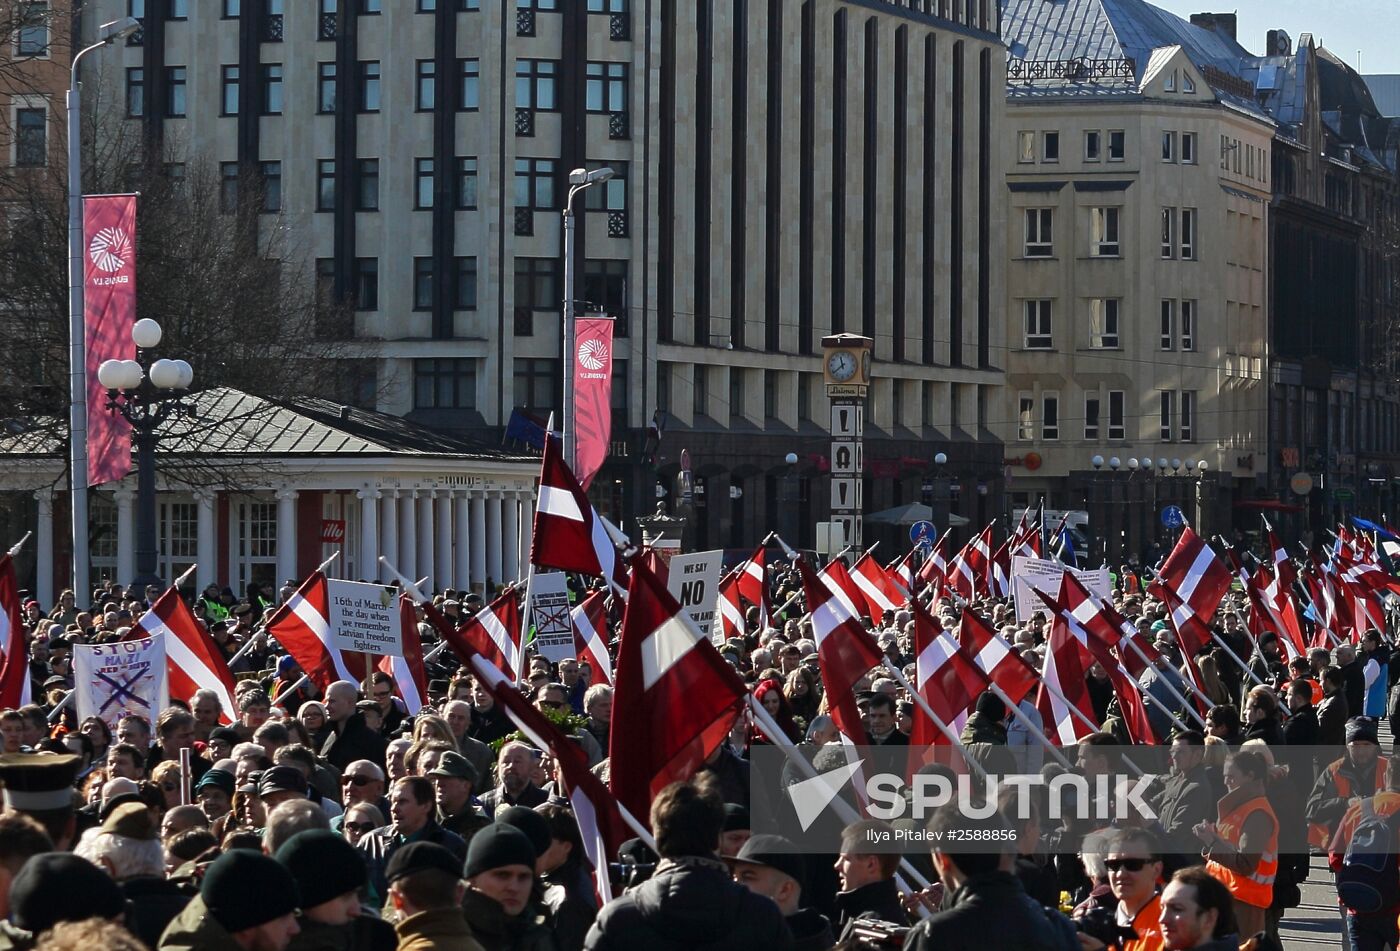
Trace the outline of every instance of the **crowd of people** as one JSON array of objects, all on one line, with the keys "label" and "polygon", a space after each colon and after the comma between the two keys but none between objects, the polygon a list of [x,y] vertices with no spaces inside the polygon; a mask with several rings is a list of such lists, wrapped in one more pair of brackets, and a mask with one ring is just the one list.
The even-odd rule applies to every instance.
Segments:
[{"label": "crowd of people", "polygon": [[[1399,947],[1400,875],[1389,817],[1400,810],[1400,760],[1381,755],[1381,722],[1396,715],[1390,692],[1400,674],[1385,631],[1287,660],[1277,635],[1250,636],[1240,621],[1245,605],[1232,593],[1209,622],[1216,639],[1196,657],[1205,728],[1181,729],[1185,663],[1165,611],[1125,569],[1114,605],[1162,655],[1139,680],[1160,702],[1148,714],[1172,765],[1150,793],[1157,819],[1092,826],[1038,812],[1028,819],[1004,807],[976,822],[1005,849],[971,852],[911,846],[903,856],[929,885],[911,884],[896,854],[870,847],[889,827],[871,818],[848,824],[833,855],[801,854],[800,844],[752,829],[752,750],[787,741],[820,770],[841,749],[797,572],[780,564],[768,566],[768,593],[783,615],[750,606],[745,633],[718,646],[787,737],[772,737],[744,714],[693,778],[659,791],[646,818],[656,845],[631,840],[606,868],[593,869],[551,750],[534,748],[481,683],[446,650],[429,663],[426,706],[410,714],[389,674],[317,688],[263,627],[292,591],[206,589],[191,604],[214,644],[235,663],[237,720],[225,722],[217,695],[204,690],[145,716],[79,719],[64,699],[73,686],[72,646],[123,639],[162,591],[103,586],[84,604],[69,590],[52,607],[24,600],[34,704],[0,712],[0,777],[7,807],[0,817],[0,947],[255,951],[358,949],[576,951],[580,949],[905,947],[917,949],[1260,949],[1279,946],[1279,921],[1298,905],[1313,853],[1326,853],[1338,886],[1337,932],[1356,951]],[[552,662],[527,650],[519,691],[568,731],[599,776],[607,775],[613,692],[576,658]],[[1043,720],[1030,698],[1013,711],[989,692],[970,711],[960,737],[970,759],[1008,771],[1055,771],[1030,729]],[[877,667],[855,686],[869,744],[898,757],[909,742],[916,700]],[[1019,622],[1009,602],[983,598],[957,607],[940,599],[932,605],[938,623],[955,634],[965,607],[980,616],[1031,666],[1042,668],[1050,624],[1043,611]],[[1091,776],[1128,736],[1108,673],[1096,664],[1085,675],[1100,730],[1079,741],[1074,768]],[[914,619],[906,609],[868,622],[892,664],[914,674]],[[446,590],[433,599],[452,624],[483,609],[480,595]],[[966,827],[969,818],[950,806],[933,816],[932,829]],[[419,626],[426,649],[438,639],[426,617]]]}]

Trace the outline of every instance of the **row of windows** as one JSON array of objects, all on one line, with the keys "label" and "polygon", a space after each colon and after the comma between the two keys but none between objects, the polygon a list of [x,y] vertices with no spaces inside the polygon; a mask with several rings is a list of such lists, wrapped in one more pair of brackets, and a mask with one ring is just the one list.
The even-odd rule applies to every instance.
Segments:
[{"label": "row of windows", "polygon": [[[627,0],[587,0],[588,13],[625,13],[627,9]],[[516,0],[517,9],[529,9],[541,12],[558,12],[560,0]],[[358,0],[355,12],[360,15],[378,15],[382,13],[382,0]],[[223,0],[222,15],[226,20],[241,17],[241,0]],[[188,0],[170,0],[170,19],[185,19],[188,15]],[[460,12],[474,12],[480,10],[480,0],[446,0]],[[434,13],[438,8],[438,0],[416,0],[416,13]],[[319,12],[323,15],[338,13],[338,0],[319,0]],[[282,0],[269,0],[267,13],[275,15],[282,14]],[[132,9],[141,8],[141,13],[132,12],[133,17],[144,15],[144,0],[129,0],[129,5]]]},{"label": "row of windows", "polygon": [[[1018,145],[1017,162],[1023,164],[1032,164],[1038,161],[1051,164],[1058,163],[1060,159],[1060,135],[1058,131],[1046,131],[1038,133],[1033,130],[1023,130],[1018,133]],[[1126,130],[1089,130],[1084,133],[1084,162],[1098,162],[1104,160],[1103,143],[1107,141],[1107,162],[1121,162],[1125,160],[1126,148]]]},{"label": "row of windows", "polygon": [[[475,409],[477,405],[477,387],[480,361],[475,358],[430,359],[415,359],[413,369],[413,409]],[[513,396],[515,406],[543,415],[558,410],[560,375],[559,360],[551,358],[516,358],[513,362]],[[613,371],[611,409],[624,412],[628,406],[628,360],[613,360]]]},{"label": "row of windows", "polygon": [[[1167,207],[1162,209],[1161,257],[1166,259],[1197,260],[1197,209]],[[1120,257],[1122,253],[1121,232],[1121,209],[1117,207],[1094,207],[1089,209],[1090,242],[1088,251],[1092,257]],[[1029,208],[1024,210],[1023,255],[1027,258],[1049,258],[1054,256],[1054,208]]]},{"label": "row of windows", "polygon": [[[1197,305],[1195,300],[1162,299],[1159,350],[1192,352],[1196,349]],[[1122,349],[1122,301],[1116,298],[1091,298],[1088,303],[1091,349]],[[1023,303],[1023,347],[1028,350],[1049,350],[1054,348],[1054,299],[1025,299]]]},{"label": "row of windows", "polygon": [[[1018,395],[1018,439],[1022,441],[1058,441],[1062,436],[1061,397],[1058,391],[1041,391],[1039,401],[1039,419],[1036,414],[1037,405],[1034,393],[1022,392]],[[1100,391],[1095,390],[1084,393],[1083,440],[1122,440],[1127,438],[1126,415],[1126,392],[1121,390],[1107,390],[1106,419]],[[1163,442],[1194,442],[1198,392],[1186,390],[1163,390],[1158,393],[1159,409],[1158,418],[1159,440]]]}]

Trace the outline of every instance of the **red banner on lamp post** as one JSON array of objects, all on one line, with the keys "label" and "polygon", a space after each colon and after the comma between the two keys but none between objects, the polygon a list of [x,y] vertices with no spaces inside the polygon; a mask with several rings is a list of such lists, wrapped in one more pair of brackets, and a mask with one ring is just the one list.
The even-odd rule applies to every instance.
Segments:
[{"label": "red banner on lamp post", "polygon": [[136,194],[91,196],[84,197],[84,303],[88,457],[88,481],[91,486],[119,480],[129,472],[131,463],[130,425],[118,414],[107,412],[105,392],[98,380],[97,368],[108,359],[135,359],[136,347],[130,336],[136,313]]},{"label": "red banner on lamp post", "polygon": [[574,356],[574,419],[566,422],[574,432],[576,475],[582,487],[586,490],[606,458],[609,449],[611,418],[611,391],[613,360],[613,320],[609,318],[576,318],[576,352]]}]

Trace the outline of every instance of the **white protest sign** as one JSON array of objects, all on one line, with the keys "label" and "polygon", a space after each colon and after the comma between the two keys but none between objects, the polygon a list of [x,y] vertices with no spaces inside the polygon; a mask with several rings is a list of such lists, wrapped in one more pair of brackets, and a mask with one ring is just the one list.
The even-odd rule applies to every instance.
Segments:
[{"label": "white protest sign", "polygon": [[1016,555],[1012,560],[1012,584],[1018,622],[1028,620],[1035,611],[1045,609],[1045,605],[1035,594],[1032,588],[1036,588],[1053,597],[1058,593],[1063,572],[1070,570],[1095,596],[1112,601],[1112,582],[1107,568],[1089,570],[1073,569],[1056,560],[1030,558]]},{"label": "white protest sign", "polygon": [[722,565],[722,549],[675,556],[669,562],[668,590],[700,632],[709,638],[714,620],[717,594]]},{"label": "white protest sign", "polygon": [[535,629],[534,648],[552,662],[576,656],[572,630],[566,573],[562,572],[535,573],[530,586],[529,622]]},{"label": "white protest sign", "polygon": [[377,655],[403,656],[402,635],[394,590],[381,585],[328,579],[329,625],[334,645],[344,651]]},{"label": "white protest sign", "polygon": [[103,720],[114,733],[122,716],[133,715],[143,718],[153,727],[159,713],[167,704],[167,664],[163,633],[154,636],[101,645],[75,645],[73,652],[73,667],[77,716],[80,721],[94,715]]}]

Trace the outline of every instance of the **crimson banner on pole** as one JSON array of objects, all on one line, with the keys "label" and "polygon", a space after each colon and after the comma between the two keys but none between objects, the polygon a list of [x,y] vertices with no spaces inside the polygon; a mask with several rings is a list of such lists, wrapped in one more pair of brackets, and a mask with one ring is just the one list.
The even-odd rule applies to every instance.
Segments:
[{"label": "crimson banner on pole", "polygon": [[84,304],[88,461],[88,481],[91,486],[122,479],[130,470],[130,426],[120,415],[106,411],[105,393],[98,380],[97,368],[108,359],[135,359],[136,347],[130,336],[136,313],[136,267],[135,262],[136,194],[84,196]]},{"label": "crimson banner on pole", "polygon": [[613,359],[613,320],[609,318],[578,318],[576,322],[577,349],[574,361],[574,419],[566,422],[574,433],[576,470],[575,474],[585,491],[608,455],[611,419],[611,390]]}]

